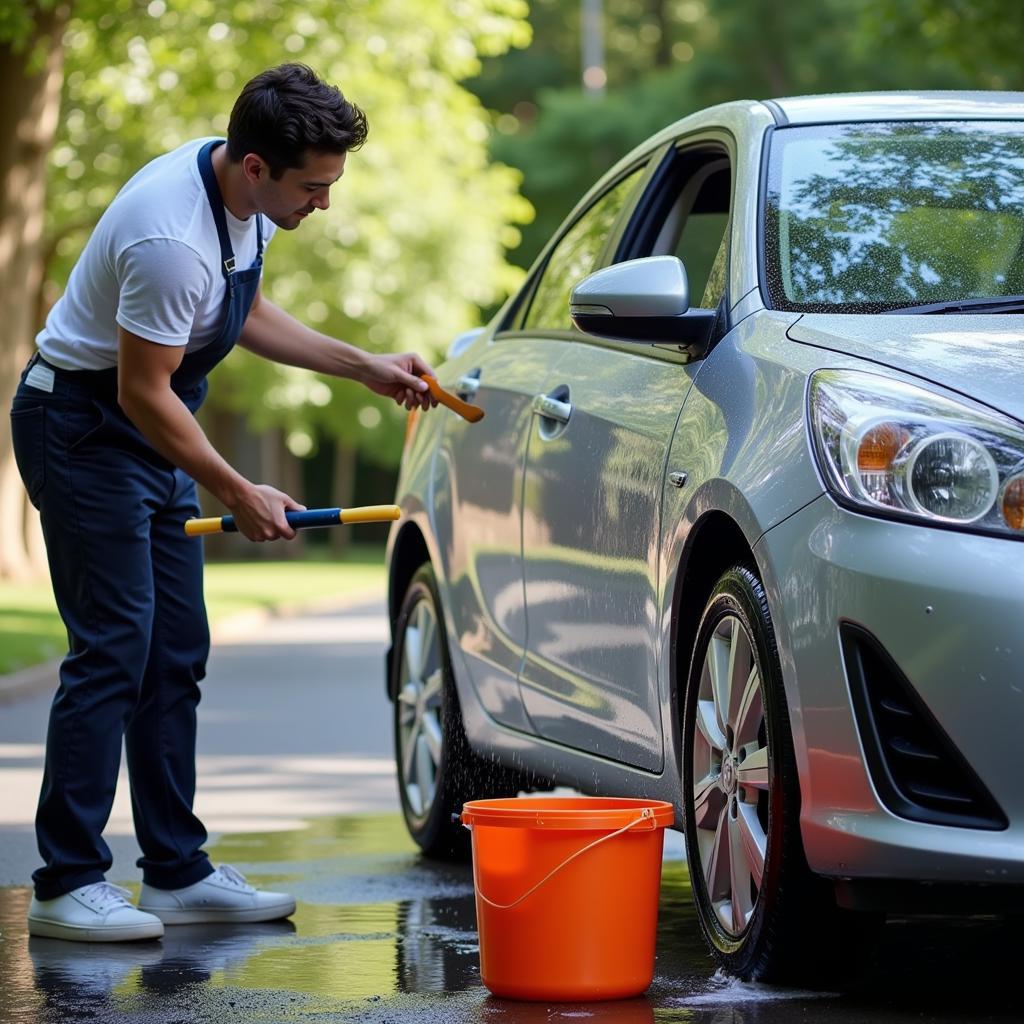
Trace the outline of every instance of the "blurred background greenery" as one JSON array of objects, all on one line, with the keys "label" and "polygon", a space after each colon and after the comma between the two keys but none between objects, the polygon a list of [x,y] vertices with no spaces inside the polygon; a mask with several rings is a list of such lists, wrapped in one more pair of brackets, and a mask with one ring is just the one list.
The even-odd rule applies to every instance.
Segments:
[{"label": "blurred background greenery", "polygon": [[[273,300],[318,329],[376,351],[416,349],[436,364],[456,333],[485,321],[518,284],[542,245],[587,187],[619,157],[654,131],[702,106],[733,99],[868,89],[1021,89],[1024,6],[1013,0],[550,0],[0,0],[0,176],[4,181],[0,217],[0,401],[7,403],[37,331],[96,220],[122,183],[147,160],[193,137],[225,132],[231,104],[245,81],[263,68],[288,60],[305,61],[368,112],[370,141],[352,160],[329,213],[273,240],[264,285]],[[279,368],[238,351],[219,371],[202,421],[218,448],[248,476],[278,484],[312,506],[389,501],[402,442],[403,412],[352,383]],[[38,527],[13,466],[5,415],[0,422],[0,579],[38,578],[42,564]],[[308,557],[311,546],[334,558],[353,532],[337,530],[302,535],[301,543],[249,547],[236,537],[209,543],[213,557]],[[381,541],[370,526],[358,539]]]}]

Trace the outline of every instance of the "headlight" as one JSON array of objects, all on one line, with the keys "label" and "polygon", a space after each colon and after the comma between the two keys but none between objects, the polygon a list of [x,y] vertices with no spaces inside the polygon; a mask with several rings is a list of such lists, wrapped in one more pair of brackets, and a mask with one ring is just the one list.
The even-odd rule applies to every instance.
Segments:
[{"label": "headlight", "polygon": [[809,414],[816,455],[828,487],[845,503],[866,511],[1024,537],[1024,430],[1010,419],[981,412],[918,387],[858,371],[822,370],[812,375],[809,393]]}]

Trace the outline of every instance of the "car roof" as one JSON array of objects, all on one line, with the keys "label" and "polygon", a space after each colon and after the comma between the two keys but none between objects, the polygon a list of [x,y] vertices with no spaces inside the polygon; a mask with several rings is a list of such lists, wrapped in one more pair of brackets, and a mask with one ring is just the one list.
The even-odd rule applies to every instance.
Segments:
[{"label": "car roof", "polygon": [[898,92],[858,93],[788,97],[765,101],[780,123],[801,124],[906,120],[929,120],[1024,119],[1024,92],[968,91],[902,91]]}]

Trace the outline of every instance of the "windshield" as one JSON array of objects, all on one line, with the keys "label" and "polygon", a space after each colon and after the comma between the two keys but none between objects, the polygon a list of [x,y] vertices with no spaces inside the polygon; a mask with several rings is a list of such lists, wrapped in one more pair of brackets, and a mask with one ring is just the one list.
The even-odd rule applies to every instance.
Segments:
[{"label": "windshield", "polygon": [[876,312],[921,304],[1024,295],[1024,125],[1020,122],[936,122],[924,123],[856,124],[782,128],[772,134],[765,211],[765,263],[770,305],[780,309],[805,311]]}]

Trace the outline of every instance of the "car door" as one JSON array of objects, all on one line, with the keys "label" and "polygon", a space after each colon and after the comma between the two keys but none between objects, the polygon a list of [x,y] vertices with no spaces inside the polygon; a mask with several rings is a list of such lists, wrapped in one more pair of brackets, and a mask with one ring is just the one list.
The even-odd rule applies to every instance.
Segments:
[{"label": "car door", "polygon": [[[527,629],[526,652],[520,680],[525,708],[535,731],[546,739],[654,772],[662,768],[663,746],[658,678],[660,623],[658,560],[662,496],[672,435],[691,380],[684,353],[672,347],[607,342],[577,332],[557,366],[558,387],[538,400],[528,440],[523,499],[523,562]],[[676,252],[688,267],[693,304],[717,306],[724,289],[727,221],[731,184],[728,155],[719,146],[672,150],[622,233],[623,242],[613,260]]]},{"label": "car door", "polygon": [[447,412],[435,478],[445,480],[448,486],[435,488],[434,511],[439,523],[448,580],[451,622],[467,671],[486,711],[499,723],[528,731],[517,680],[525,645],[526,624],[522,582],[520,526],[524,460],[534,396],[549,385],[550,374],[562,347],[551,339],[504,338],[475,346],[442,369],[441,384],[485,410],[485,418],[474,424]]},{"label": "car door", "polygon": [[439,471],[449,484],[435,496],[435,515],[451,524],[438,533],[447,537],[446,565],[449,583],[451,620],[467,668],[483,706],[497,722],[528,732],[533,731],[521,702],[518,678],[526,645],[526,622],[523,583],[521,521],[525,457],[537,397],[557,388],[556,366],[567,347],[568,332],[532,331],[522,327],[524,309],[550,307],[567,311],[568,295],[556,291],[564,282],[596,269],[608,235],[628,200],[637,193],[646,165],[642,161],[606,192],[574,211],[537,263],[501,327],[489,343],[472,347],[445,366],[442,383],[481,406],[486,416],[474,425],[449,415],[444,430]]}]

